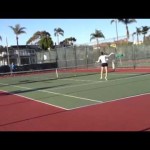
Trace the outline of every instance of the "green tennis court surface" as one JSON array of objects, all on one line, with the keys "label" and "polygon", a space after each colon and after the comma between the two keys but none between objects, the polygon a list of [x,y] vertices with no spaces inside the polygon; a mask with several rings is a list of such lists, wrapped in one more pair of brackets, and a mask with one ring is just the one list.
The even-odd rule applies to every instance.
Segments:
[{"label": "green tennis court surface", "polygon": [[108,81],[98,79],[100,78],[99,73],[88,75],[70,77],[70,78],[51,79],[48,74],[34,75],[30,75],[16,76],[1,78],[0,81],[0,90],[7,91],[11,93],[16,94],[30,98],[34,100],[48,104],[65,109],[72,109],[91,105],[110,101],[115,100],[122,98],[128,97],[150,92],[150,74],[130,73],[114,73],[108,73]]}]

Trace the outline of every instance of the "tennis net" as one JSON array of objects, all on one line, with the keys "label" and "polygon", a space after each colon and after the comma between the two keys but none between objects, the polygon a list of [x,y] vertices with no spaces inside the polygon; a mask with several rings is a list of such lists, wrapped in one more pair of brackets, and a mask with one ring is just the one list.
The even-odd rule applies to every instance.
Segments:
[{"label": "tennis net", "polygon": [[[0,78],[4,78],[8,77],[8,80],[12,80],[11,79],[21,82],[34,82],[58,79],[73,77],[85,76],[97,74],[98,76],[100,72],[100,65],[91,64],[91,65],[86,66],[84,65],[68,67],[60,68],[49,69],[35,70],[26,71],[14,72],[4,73],[0,73]],[[114,73],[111,66],[108,70],[108,72],[112,74],[115,73],[118,73],[112,78],[122,78],[126,77],[126,73],[132,73],[127,75],[133,77],[135,76],[138,76],[148,74],[150,73],[150,69],[145,70],[145,72],[143,72],[139,69],[123,68],[125,69],[121,68],[120,69],[116,68],[116,69]]]},{"label": "tennis net", "polygon": [[29,78],[31,80],[37,79],[38,78],[39,80],[46,79],[53,79],[64,78],[78,76],[88,75],[92,74],[99,73],[99,67],[95,66],[93,65],[95,64],[90,64],[92,65],[88,65],[88,67],[84,65],[68,67],[60,68],[48,69],[36,70],[24,71],[14,72],[0,73],[0,76],[1,78],[6,77],[10,77],[25,78]]}]

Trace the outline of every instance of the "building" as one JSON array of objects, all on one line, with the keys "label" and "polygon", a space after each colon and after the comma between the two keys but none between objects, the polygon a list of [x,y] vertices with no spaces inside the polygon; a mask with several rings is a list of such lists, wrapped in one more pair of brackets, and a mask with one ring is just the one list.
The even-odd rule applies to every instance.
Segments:
[{"label": "building", "polygon": [[0,65],[8,65],[12,63],[12,62],[17,65],[19,66],[22,65],[29,64],[33,64],[37,63],[37,54],[36,56],[37,52],[39,52],[43,50],[37,45],[19,45],[18,48],[15,44],[14,46],[11,46],[7,48],[8,47],[0,47]]}]

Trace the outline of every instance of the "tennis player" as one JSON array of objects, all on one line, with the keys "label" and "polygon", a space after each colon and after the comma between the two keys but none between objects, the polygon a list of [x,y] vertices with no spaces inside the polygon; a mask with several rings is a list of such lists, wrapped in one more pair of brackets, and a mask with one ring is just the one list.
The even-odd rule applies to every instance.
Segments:
[{"label": "tennis player", "polygon": [[111,55],[115,53],[111,53],[108,55],[104,55],[104,54],[102,51],[101,54],[98,59],[99,60],[95,62],[98,62],[96,63],[101,62],[101,70],[100,79],[104,78],[103,77],[103,73],[105,68],[105,80],[107,80],[108,68],[108,60]]}]

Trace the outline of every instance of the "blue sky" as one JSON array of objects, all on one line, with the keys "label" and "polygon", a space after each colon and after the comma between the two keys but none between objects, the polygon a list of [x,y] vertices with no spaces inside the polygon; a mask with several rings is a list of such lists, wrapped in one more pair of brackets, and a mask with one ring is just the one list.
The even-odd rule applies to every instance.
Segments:
[{"label": "blue sky", "polygon": [[[45,30],[50,33],[53,41],[57,43],[57,39],[54,35],[54,28],[58,28],[59,27],[63,29],[64,31],[64,36],[59,36],[60,41],[64,40],[66,38],[70,37],[74,37],[77,39],[76,44],[81,44],[90,43],[90,34],[95,32],[95,29],[101,30],[105,37],[105,39],[108,39],[116,37],[115,23],[111,24],[111,22],[112,18],[108,19],[109,18],[105,19],[0,19],[0,36],[2,37],[2,41],[0,41],[0,45],[6,46],[6,36],[8,41],[8,46],[15,45],[16,45],[16,40],[15,35],[12,30],[9,26],[14,26],[19,23],[21,27],[26,27],[25,32],[26,30],[26,34],[23,34],[19,35],[19,45],[25,45],[27,40],[37,31],[41,31]],[[150,26],[150,19],[136,19],[137,23],[130,24],[129,27],[128,25],[130,34],[134,32],[135,32],[136,27],[146,26]],[[125,36],[126,34],[126,30],[125,25],[120,22],[119,24],[118,22],[118,30],[119,36]]]}]

